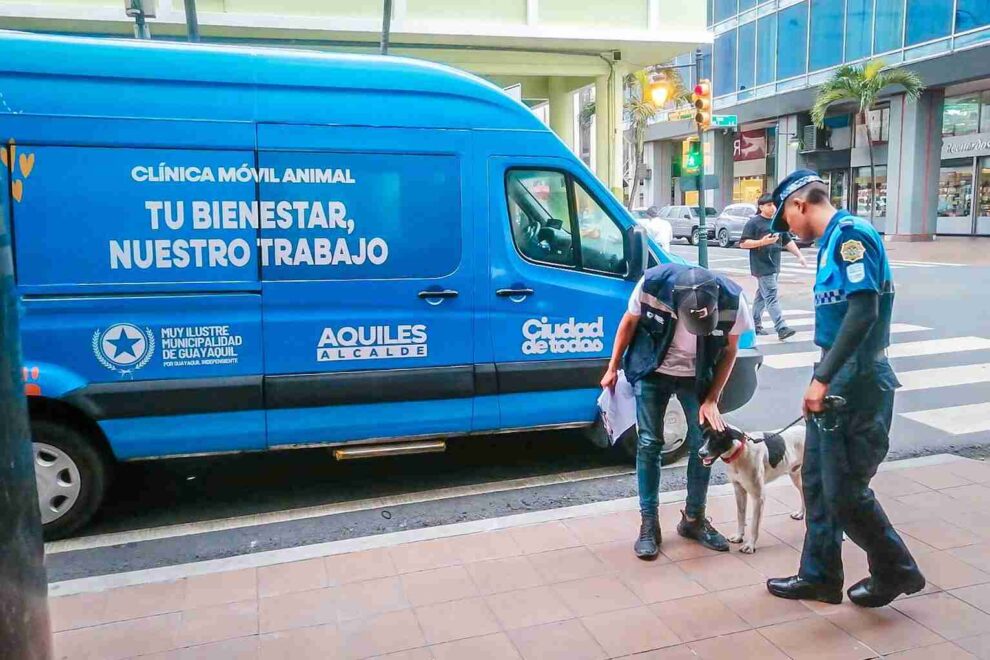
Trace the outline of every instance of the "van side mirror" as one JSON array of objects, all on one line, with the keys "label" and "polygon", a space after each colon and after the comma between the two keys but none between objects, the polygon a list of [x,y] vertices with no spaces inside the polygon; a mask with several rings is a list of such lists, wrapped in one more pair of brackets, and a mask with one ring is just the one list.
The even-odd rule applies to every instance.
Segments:
[{"label": "van side mirror", "polygon": [[631,281],[638,281],[643,275],[647,266],[649,255],[647,236],[645,229],[638,225],[631,225],[625,232],[625,247],[627,270],[624,279]]}]

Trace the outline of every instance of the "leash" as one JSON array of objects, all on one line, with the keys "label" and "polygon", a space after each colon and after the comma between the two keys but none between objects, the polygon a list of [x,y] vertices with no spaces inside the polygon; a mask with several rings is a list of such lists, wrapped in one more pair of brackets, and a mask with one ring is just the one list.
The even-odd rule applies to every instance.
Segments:
[{"label": "leash", "polygon": [[[847,404],[846,399],[840,396],[827,396],[824,401],[825,409],[820,413],[812,413],[811,420],[817,424],[822,430],[829,431],[834,431],[837,427],[837,420],[827,418],[829,414],[840,410]],[[803,413],[793,421],[778,431],[777,430],[776,435],[780,435],[797,424],[805,419]],[[827,427],[822,425],[825,420],[829,422]]]}]

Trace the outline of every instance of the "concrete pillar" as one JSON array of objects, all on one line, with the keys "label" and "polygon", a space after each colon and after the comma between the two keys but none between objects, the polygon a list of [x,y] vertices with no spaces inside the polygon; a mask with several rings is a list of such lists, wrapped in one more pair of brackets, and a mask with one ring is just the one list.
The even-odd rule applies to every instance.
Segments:
[{"label": "concrete pillar", "polygon": [[936,231],[939,175],[942,140],[942,116],[944,101],[944,89],[927,90],[915,101],[902,96],[892,99],[890,109],[890,136],[901,136],[898,140],[891,139],[888,145],[888,159],[887,220],[885,230],[887,240],[933,240]]},{"label": "concrete pillar", "polygon": [[549,121],[550,127],[571,150],[575,152],[574,123],[574,114],[575,106],[573,90],[569,89],[566,79],[559,77],[550,77],[548,81],[549,101]]},{"label": "concrete pillar", "polygon": [[648,143],[648,147],[653,148],[654,160],[653,177],[651,184],[653,191],[653,203],[657,208],[673,204],[671,182],[673,175],[673,166],[676,143],[670,140],[659,140]]},{"label": "concrete pillar", "polygon": [[718,179],[718,187],[710,197],[716,210],[720,211],[732,203],[734,171],[734,162],[733,155],[734,149],[735,133],[730,131],[715,130],[709,132],[706,138],[712,140],[711,159],[711,166],[705,168]]},{"label": "concrete pillar", "polygon": [[798,115],[788,115],[778,118],[776,145],[776,181],[780,182],[793,171],[803,166],[803,160],[800,155],[800,147],[796,139],[801,137],[803,126]]},{"label": "concrete pillar", "polygon": [[623,82],[624,70],[617,64],[610,75],[598,76],[595,81],[596,99],[595,128],[596,140],[596,157],[595,166],[596,174],[618,199],[622,200],[622,134]]}]

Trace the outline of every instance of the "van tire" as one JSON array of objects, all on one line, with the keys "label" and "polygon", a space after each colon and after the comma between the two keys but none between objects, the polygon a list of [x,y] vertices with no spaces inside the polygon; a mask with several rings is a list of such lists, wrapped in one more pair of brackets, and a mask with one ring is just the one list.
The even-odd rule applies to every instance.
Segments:
[{"label": "van tire", "polygon": [[[48,507],[47,511],[42,510],[43,534],[45,541],[52,541],[70,536],[90,520],[102,504],[107,488],[111,471],[111,462],[86,434],[72,426],[47,419],[33,419],[31,425],[33,448],[32,456],[35,466],[39,497],[39,508]],[[68,495],[54,495],[55,491],[51,484],[56,481],[59,486],[66,485]],[[66,504],[66,499],[58,499],[67,497],[70,507],[60,513],[56,513],[57,506]],[[46,468],[52,469],[51,475],[43,473]]]}]

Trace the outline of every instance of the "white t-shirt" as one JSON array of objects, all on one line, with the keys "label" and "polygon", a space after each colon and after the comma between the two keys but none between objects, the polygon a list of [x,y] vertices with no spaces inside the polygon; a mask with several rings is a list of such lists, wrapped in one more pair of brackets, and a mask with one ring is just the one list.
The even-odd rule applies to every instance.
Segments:
[{"label": "white t-shirt", "polygon": [[[694,377],[696,373],[697,336],[691,334],[684,325],[677,323],[675,328],[673,337],[665,358],[656,372],[678,377]],[[739,305],[734,324],[728,334],[737,336],[755,328],[753,322],[744,293],[740,293]],[[632,315],[637,317],[641,316],[641,304],[640,300],[644,279],[640,279],[629,298],[627,311]]]}]

